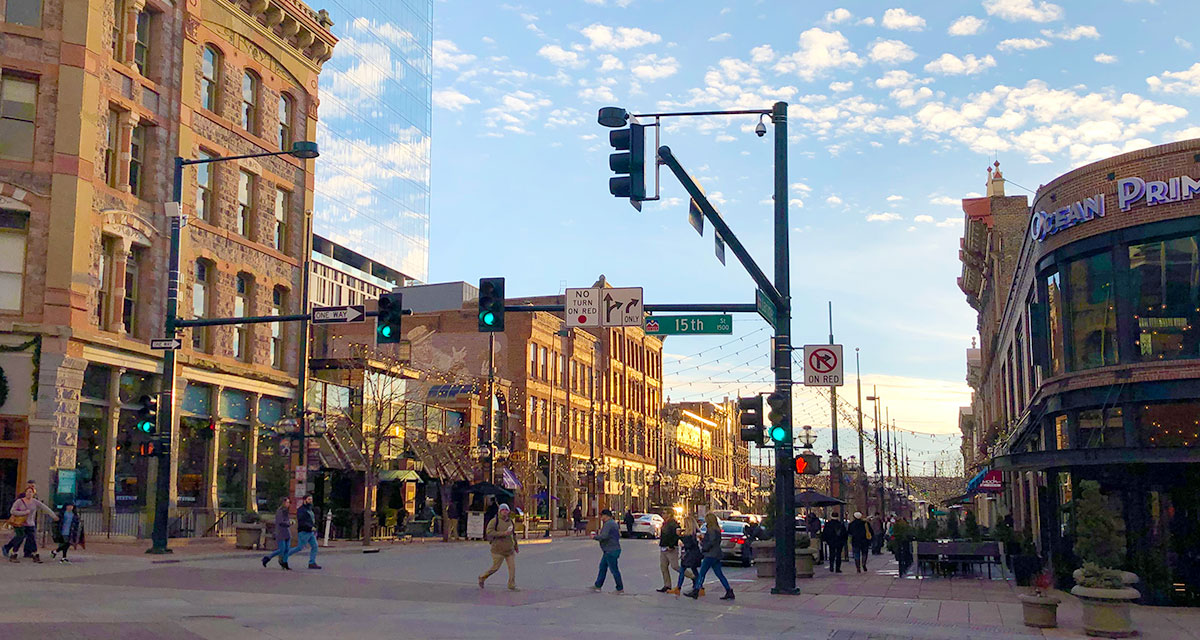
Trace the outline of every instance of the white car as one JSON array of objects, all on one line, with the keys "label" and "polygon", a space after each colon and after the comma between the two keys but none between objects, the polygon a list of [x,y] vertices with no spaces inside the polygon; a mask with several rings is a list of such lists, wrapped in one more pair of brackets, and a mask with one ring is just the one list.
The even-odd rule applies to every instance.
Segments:
[{"label": "white car", "polygon": [[644,513],[642,514],[634,513],[635,521],[632,529],[633,537],[642,537],[658,539],[661,528],[664,523],[664,519],[660,515]]}]

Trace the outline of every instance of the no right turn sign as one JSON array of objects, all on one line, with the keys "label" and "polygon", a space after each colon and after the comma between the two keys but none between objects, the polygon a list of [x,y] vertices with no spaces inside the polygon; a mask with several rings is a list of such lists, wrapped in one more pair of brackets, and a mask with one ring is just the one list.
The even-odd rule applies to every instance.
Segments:
[{"label": "no right turn sign", "polygon": [[842,345],[804,345],[804,386],[840,386],[844,384],[842,355],[843,351]]}]

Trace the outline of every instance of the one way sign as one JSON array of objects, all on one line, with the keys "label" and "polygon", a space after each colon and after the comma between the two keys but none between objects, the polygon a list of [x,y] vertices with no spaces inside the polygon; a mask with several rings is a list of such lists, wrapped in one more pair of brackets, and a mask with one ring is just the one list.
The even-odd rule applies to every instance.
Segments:
[{"label": "one way sign", "polygon": [[365,306],[361,305],[344,305],[346,306],[323,307],[314,308],[312,314],[312,322],[315,324],[324,324],[357,322],[362,321],[365,317]]},{"label": "one way sign", "polygon": [[606,326],[632,326],[643,327],[645,320],[643,293],[642,287],[629,287],[627,288],[608,288],[602,289],[601,306],[601,325]]}]

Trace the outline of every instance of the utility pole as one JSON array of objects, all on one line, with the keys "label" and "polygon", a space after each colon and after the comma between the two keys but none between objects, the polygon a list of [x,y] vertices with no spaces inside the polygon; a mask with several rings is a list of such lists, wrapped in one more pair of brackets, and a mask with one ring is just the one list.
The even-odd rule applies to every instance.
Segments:
[{"label": "utility pole", "polygon": [[[837,411],[837,386],[831,386],[831,429],[832,433],[831,442],[832,447],[829,466],[830,472],[830,489],[832,497],[843,499],[842,482],[842,467],[839,449]],[[829,334],[829,344],[834,345],[834,338],[832,318],[832,301],[828,302]]]},{"label": "utility pole", "polygon": [[858,440],[860,481],[862,485],[863,499],[863,509],[869,512],[868,503],[868,493],[866,484],[865,455],[863,422],[861,372],[859,353],[860,349],[856,347],[855,351],[856,361],[856,378],[857,396],[858,404],[857,408],[858,428]]},{"label": "utility pole", "polygon": [[884,432],[886,440],[885,457],[885,462],[887,470],[887,480],[894,483],[894,470],[891,444],[890,415],[890,408],[885,407],[885,413]]},{"label": "utility pole", "polygon": [[486,417],[485,421],[489,451],[488,462],[488,482],[495,485],[495,454],[496,450],[495,441],[495,419],[493,405],[495,398],[494,343],[495,332],[488,332],[488,345],[489,349],[488,358],[488,382],[486,406]]}]

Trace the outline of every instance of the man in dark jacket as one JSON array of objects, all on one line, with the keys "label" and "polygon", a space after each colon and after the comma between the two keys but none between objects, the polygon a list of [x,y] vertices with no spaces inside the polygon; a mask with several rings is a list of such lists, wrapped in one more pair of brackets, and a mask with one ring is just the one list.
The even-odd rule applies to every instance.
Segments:
[{"label": "man in dark jacket", "polygon": [[627,537],[633,538],[633,527],[635,523],[635,519],[632,510],[627,509],[624,515],[623,520],[626,530]]},{"label": "man in dark jacket", "polygon": [[262,564],[265,569],[271,559],[278,556],[281,569],[290,570],[288,563],[290,548],[290,525],[291,521],[290,510],[290,499],[285,496],[276,512],[274,522],[275,527],[274,534],[278,546],[277,550],[262,558]]},{"label": "man in dark jacket", "polygon": [[855,512],[853,521],[848,526],[847,530],[854,558],[857,573],[867,571],[867,561],[869,556],[871,539],[870,525],[864,520],[861,512]]},{"label": "man in dark jacket", "polygon": [[592,589],[597,592],[601,591],[608,572],[612,571],[616,587],[616,594],[624,594],[623,581],[619,570],[618,561],[621,553],[619,528],[613,517],[612,510],[604,509],[600,515],[601,525],[599,530],[593,537],[599,544],[602,554],[597,579]]},{"label": "man in dark jacket", "polygon": [[842,554],[846,538],[846,530],[839,513],[835,512],[825,525],[821,532],[821,540],[829,547],[829,566],[830,572],[841,573]]},{"label": "man in dark jacket", "polygon": [[316,519],[313,504],[313,499],[310,495],[305,497],[302,504],[297,511],[296,519],[297,523],[297,546],[288,550],[288,556],[298,553],[307,545],[309,549],[308,569],[322,569],[315,561],[318,551],[316,528]]},{"label": "man in dark jacket", "polygon": [[[660,593],[666,593],[672,591],[671,569],[680,573],[679,546],[680,539],[679,532],[679,525],[672,512],[668,512],[666,521],[663,526],[660,533],[660,568],[664,581],[663,588],[656,590]],[[695,579],[695,573],[688,568],[685,572],[689,578]]]}]

